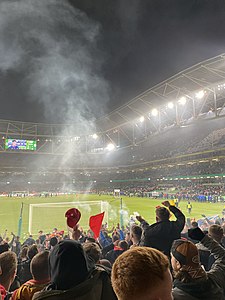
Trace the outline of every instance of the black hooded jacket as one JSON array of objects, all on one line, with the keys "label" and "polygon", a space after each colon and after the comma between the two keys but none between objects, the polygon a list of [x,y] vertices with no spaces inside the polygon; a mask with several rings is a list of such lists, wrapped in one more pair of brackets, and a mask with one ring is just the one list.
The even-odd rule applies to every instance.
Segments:
[{"label": "black hooded jacket", "polygon": [[111,285],[110,277],[106,271],[97,269],[94,264],[89,262],[81,244],[78,242],[71,240],[64,240],[66,241],[59,242],[53,249],[49,257],[50,271],[51,283],[45,290],[35,293],[33,297],[34,300],[48,299],[51,300],[75,299],[77,300],[82,299],[93,300],[115,300],[116,298]]},{"label": "black hooded jacket", "polygon": [[49,260],[50,268],[50,272],[51,284],[48,289],[62,290],[66,290],[71,288],[77,285],[85,280],[88,276],[90,269],[88,265],[88,261],[81,244],[75,241],[71,240],[66,240],[59,243],[55,246],[50,254]]}]

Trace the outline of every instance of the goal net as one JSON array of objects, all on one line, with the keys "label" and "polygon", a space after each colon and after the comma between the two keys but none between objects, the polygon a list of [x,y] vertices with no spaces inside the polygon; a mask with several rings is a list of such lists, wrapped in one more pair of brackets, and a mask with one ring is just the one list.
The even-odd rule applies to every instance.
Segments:
[{"label": "goal net", "polygon": [[43,230],[45,232],[51,232],[55,227],[59,230],[63,230],[67,231],[67,227],[65,214],[68,209],[72,208],[76,208],[80,210],[81,214],[81,218],[79,224],[83,229],[87,230],[89,227],[89,220],[90,216],[95,215],[102,212],[105,212],[103,223],[108,222],[108,210],[109,204],[105,201],[79,201],[77,202],[68,202],[48,203],[44,203],[30,204],[29,207],[28,232],[35,235],[37,234],[39,230]]}]

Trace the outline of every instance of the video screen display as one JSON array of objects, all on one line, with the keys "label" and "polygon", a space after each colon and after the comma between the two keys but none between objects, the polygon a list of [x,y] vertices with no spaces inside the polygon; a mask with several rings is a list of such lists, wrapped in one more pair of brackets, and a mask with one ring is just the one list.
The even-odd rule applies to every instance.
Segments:
[{"label": "video screen display", "polygon": [[26,150],[35,151],[37,148],[37,141],[33,140],[29,140],[11,139],[6,139],[5,142],[5,149],[14,150]]}]

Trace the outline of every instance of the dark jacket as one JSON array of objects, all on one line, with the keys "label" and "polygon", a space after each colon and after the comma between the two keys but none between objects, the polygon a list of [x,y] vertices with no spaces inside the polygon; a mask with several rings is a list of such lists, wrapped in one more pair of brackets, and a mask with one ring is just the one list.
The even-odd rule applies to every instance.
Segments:
[{"label": "dark jacket", "polygon": [[87,300],[118,300],[112,288],[109,274],[103,269],[95,268],[97,269],[92,270],[89,277],[84,281],[78,285],[70,289],[66,290],[44,290],[40,292],[35,293],[32,299],[35,300],[69,300],[67,299],[74,300],[80,300],[78,299]]},{"label": "dark jacket", "polygon": [[207,279],[203,280],[199,279],[193,282],[188,283],[184,283],[175,279],[174,284],[173,292],[174,300],[195,300],[199,299],[210,300],[225,300],[224,294],[225,284],[225,250],[215,241],[211,238],[206,235],[201,242],[205,247],[211,251],[211,252],[216,258],[215,262],[212,267],[210,271],[207,272]]},{"label": "dark jacket", "polygon": [[111,262],[109,263],[113,264],[115,261],[125,250],[116,246],[117,247],[113,247],[115,248],[111,250],[106,254],[105,258]]},{"label": "dark jacket", "polygon": [[29,280],[33,279],[32,278],[32,275],[30,269],[30,265],[31,261],[32,260],[28,259],[24,261],[22,261],[22,262],[18,264],[17,273],[18,279],[19,277],[20,284],[23,284]]},{"label": "dark jacket", "polygon": [[112,300],[116,299],[115,295],[112,288],[109,274],[103,269],[96,268],[93,264],[89,262],[81,244],[78,242],[70,240],[65,240],[60,242],[55,246],[50,254],[49,259],[51,283],[45,290],[34,294],[33,299],[50,299],[54,300],[61,299],[67,299],[98,300]]},{"label": "dark jacket", "polygon": [[141,245],[144,246],[155,248],[161,251],[165,254],[169,256],[170,255],[170,251],[173,241],[180,238],[181,232],[183,230],[185,223],[185,217],[183,213],[177,208],[174,206],[170,206],[169,208],[171,212],[175,215],[176,219],[176,221],[169,221],[171,220],[161,221],[150,225],[145,221],[144,220],[141,224],[143,229],[143,234],[141,242]]}]

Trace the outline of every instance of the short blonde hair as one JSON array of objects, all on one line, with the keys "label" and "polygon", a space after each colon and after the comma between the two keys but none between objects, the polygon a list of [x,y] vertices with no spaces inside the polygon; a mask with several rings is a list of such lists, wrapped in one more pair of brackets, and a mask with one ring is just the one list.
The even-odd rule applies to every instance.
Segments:
[{"label": "short blonde hair", "polygon": [[115,292],[117,296],[120,300],[136,299],[141,297],[146,289],[153,290],[159,286],[162,282],[164,278],[165,274],[169,267],[169,261],[167,257],[161,252],[155,249],[147,247],[135,247],[125,252],[118,257],[115,262],[112,269],[112,285]]}]

